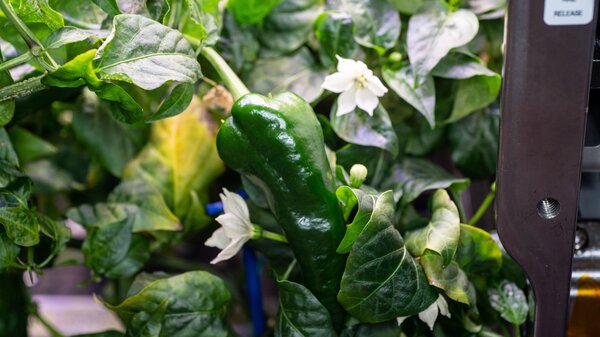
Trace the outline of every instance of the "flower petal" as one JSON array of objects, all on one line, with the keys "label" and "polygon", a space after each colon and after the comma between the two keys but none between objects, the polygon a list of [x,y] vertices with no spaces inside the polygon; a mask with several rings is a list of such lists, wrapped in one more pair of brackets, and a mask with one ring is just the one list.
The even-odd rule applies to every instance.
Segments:
[{"label": "flower petal", "polygon": [[338,93],[348,90],[354,83],[354,78],[352,74],[348,73],[342,73],[338,72],[327,76],[321,86],[322,88],[333,92]]},{"label": "flower petal", "polygon": [[374,76],[370,76],[368,77],[367,78],[366,85],[369,90],[374,94],[379,97],[383,96],[388,90],[383,84],[378,77]]},{"label": "flower petal", "polygon": [[356,103],[360,109],[364,110],[371,116],[373,116],[373,111],[377,106],[379,102],[377,96],[370,91],[369,89],[365,88],[361,88],[356,91]]},{"label": "flower petal", "polygon": [[438,306],[440,314],[449,318],[451,318],[451,315],[448,308],[448,304],[444,297],[440,294],[436,302]]},{"label": "flower petal", "polygon": [[232,240],[236,240],[242,237],[246,237],[250,238],[252,234],[252,224],[246,221],[231,213],[226,213],[219,216],[215,219],[222,227],[224,231],[226,236]]},{"label": "flower petal", "polygon": [[235,193],[231,192],[224,188],[223,191],[225,193],[219,194],[222,201],[225,214],[226,213],[230,213],[234,214],[243,219],[248,219],[248,223],[250,217],[248,208],[246,203],[243,198],[239,195]]},{"label": "flower petal", "polygon": [[337,104],[337,108],[336,115],[340,116],[351,112],[355,110],[356,106],[355,94],[356,92],[353,86],[350,90],[344,92],[338,97]]},{"label": "flower petal", "polygon": [[436,301],[426,309],[422,311],[418,314],[419,319],[425,323],[427,324],[431,331],[432,329],[433,331],[433,327],[438,315],[438,308],[437,301]]},{"label": "flower petal", "polygon": [[399,317],[396,317],[398,326],[400,326],[406,319],[410,317],[411,316],[403,316]]},{"label": "flower petal", "polygon": [[[337,68],[338,72],[345,73],[354,73],[358,70],[360,70],[367,67],[362,62],[349,59],[343,58],[337,55],[336,56],[336,57],[338,61]],[[364,67],[361,66],[362,63]]]},{"label": "flower petal", "polygon": [[231,243],[231,239],[228,238],[223,228],[218,228],[218,229],[214,231],[210,238],[206,240],[205,245],[211,247],[216,247],[220,249],[224,249],[226,247]]},{"label": "flower petal", "polygon": [[214,264],[215,264],[222,261],[227,260],[236,255],[242,247],[247,240],[239,239],[241,240],[235,240],[233,241],[217,255],[218,256],[209,263]]}]

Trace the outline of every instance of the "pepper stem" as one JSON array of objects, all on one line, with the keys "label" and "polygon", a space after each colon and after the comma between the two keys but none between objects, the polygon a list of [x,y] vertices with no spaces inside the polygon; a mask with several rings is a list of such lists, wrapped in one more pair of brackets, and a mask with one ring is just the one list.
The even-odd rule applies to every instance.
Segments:
[{"label": "pepper stem", "polygon": [[1,63],[0,64],[0,72],[11,69],[17,66],[27,62],[33,58],[33,54],[29,51],[27,52],[22,54],[14,58]]},{"label": "pepper stem", "polygon": [[284,243],[288,243],[286,237],[280,234],[272,232],[265,230],[263,230],[262,233],[262,237],[268,239]]},{"label": "pepper stem", "polygon": [[469,221],[468,224],[471,225],[475,225],[485,213],[489,207],[492,203],[495,197],[496,188],[495,183],[495,182],[490,186],[490,191],[476,212],[473,216]]},{"label": "pepper stem", "polygon": [[234,100],[236,100],[250,92],[244,84],[222,57],[211,47],[203,47],[201,53],[206,59],[215,69],[226,86],[233,96]]}]

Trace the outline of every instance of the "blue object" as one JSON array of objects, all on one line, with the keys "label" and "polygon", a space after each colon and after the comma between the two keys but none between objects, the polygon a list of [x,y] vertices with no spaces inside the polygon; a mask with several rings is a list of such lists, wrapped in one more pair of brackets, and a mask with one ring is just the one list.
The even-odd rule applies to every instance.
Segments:
[{"label": "blue object", "polygon": [[[215,202],[207,204],[205,208],[207,215],[212,216],[216,216],[224,212],[223,205],[221,201],[217,201],[219,202]],[[243,189],[239,189],[233,192],[241,196],[245,199],[248,199],[248,195]]]},{"label": "blue object", "polygon": [[266,324],[263,309],[261,284],[260,283],[260,270],[256,253],[253,249],[248,246],[243,246],[243,258],[245,269],[246,283],[248,294],[250,316],[252,323],[254,337],[262,336],[266,330]]}]

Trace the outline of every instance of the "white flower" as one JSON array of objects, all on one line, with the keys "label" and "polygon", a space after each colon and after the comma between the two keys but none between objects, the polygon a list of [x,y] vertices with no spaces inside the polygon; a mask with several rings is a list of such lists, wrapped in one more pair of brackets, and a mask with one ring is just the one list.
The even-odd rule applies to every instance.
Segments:
[{"label": "white flower", "polygon": [[212,247],[216,247],[222,250],[215,259],[211,260],[211,265],[231,258],[241,249],[243,245],[253,237],[254,227],[250,221],[249,211],[244,199],[240,196],[225,189],[223,189],[224,194],[219,194],[223,204],[224,213],[215,219],[222,227],[216,230],[212,235],[205,243],[206,246]]},{"label": "white flower", "polygon": [[326,77],[322,87],[327,90],[341,94],[338,98],[336,115],[342,115],[352,112],[357,106],[372,116],[374,110],[377,106],[379,102],[378,98],[384,95],[388,90],[366,65],[361,61],[357,61],[336,56],[338,60],[337,72]]},{"label": "white flower", "polygon": [[[432,330],[439,313],[449,318],[452,317],[448,309],[448,305],[446,301],[442,295],[439,295],[438,299],[434,303],[424,310],[418,314],[419,319],[428,325],[428,327]],[[397,320],[399,326],[408,316],[398,317]]]}]

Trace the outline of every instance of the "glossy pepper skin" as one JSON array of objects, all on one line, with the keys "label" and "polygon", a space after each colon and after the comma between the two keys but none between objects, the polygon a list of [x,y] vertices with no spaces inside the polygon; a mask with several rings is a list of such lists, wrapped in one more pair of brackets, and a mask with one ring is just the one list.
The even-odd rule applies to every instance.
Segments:
[{"label": "glossy pepper skin", "polygon": [[297,95],[286,92],[270,98],[256,94],[247,94],[234,103],[231,116],[221,127],[217,136],[218,152],[225,163],[251,181],[264,192],[270,209],[283,229],[302,271],[304,283],[330,312],[334,323],[341,324],[343,317],[343,311],[336,298],[345,264],[346,256],[337,254],[336,250],[345,232],[345,227],[335,193],[333,177],[326,157],[321,127],[310,105]]}]

